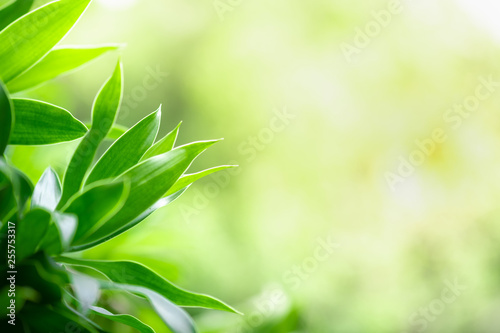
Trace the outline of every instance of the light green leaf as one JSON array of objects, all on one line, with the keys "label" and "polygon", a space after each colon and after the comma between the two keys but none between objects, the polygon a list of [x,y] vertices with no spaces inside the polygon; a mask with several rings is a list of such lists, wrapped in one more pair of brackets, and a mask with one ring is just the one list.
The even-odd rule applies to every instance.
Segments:
[{"label": "light green leaf", "polygon": [[182,123],[181,121],[176,127],[176,128],[169,133],[156,143],[148,149],[141,159],[141,161],[157,155],[165,153],[173,149],[175,142],[177,138],[180,126]]},{"label": "light green leaf", "polygon": [[77,21],[88,5],[91,0],[61,0],[52,2],[37,9],[23,16],[8,26],[0,32],[0,78],[7,83],[14,78],[32,66],[46,54],[64,37]]},{"label": "light green leaf", "polygon": [[89,62],[109,51],[115,50],[120,47],[116,45],[108,45],[95,47],[89,46],[67,47],[55,49],[51,51],[42,59],[32,67],[9,82],[7,86],[10,92],[13,93],[32,88],[68,72],[72,71]]},{"label": "light green leaf", "polygon": [[112,238],[117,235],[129,229],[139,223],[135,219],[159,200],[186,170],[197,156],[218,140],[197,142],[182,146],[163,154],[156,156],[144,161],[125,172],[120,178],[130,179],[131,183],[130,194],[122,209],[99,229],[88,238],[84,240],[86,244],[74,248],[74,250],[91,247]]},{"label": "light green leaf", "polygon": [[10,144],[25,145],[38,145],[51,144],[74,140],[84,136],[88,129],[68,111],[57,106],[48,103],[27,99],[12,99],[15,111],[15,124],[10,139]]},{"label": "light green leaf", "polygon": [[125,314],[114,314],[106,309],[99,307],[92,306],[91,309],[93,313],[97,315],[111,320],[116,322],[121,323],[136,329],[142,333],[156,333],[152,328],[133,316]]},{"label": "light green leaf", "polygon": [[36,185],[32,195],[31,206],[32,209],[38,207],[46,209],[49,211],[54,211],[60,199],[61,195],[61,186],[59,178],[56,172],[49,166],[44,172]]},{"label": "light green leaf", "polygon": [[202,178],[218,171],[225,170],[225,169],[238,167],[234,165],[226,165],[224,166],[220,166],[204,170],[200,172],[191,174],[183,175],[168,191],[164,196],[169,196],[186,187],[190,185],[196,181]]},{"label": "light green leaf", "polygon": [[86,181],[86,186],[101,179],[114,178],[133,166],[138,163],[142,156],[153,143],[157,134],[160,123],[161,115],[160,109],[146,117],[129,130],[111,145],[108,149],[95,165]]},{"label": "light green leaf", "polygon": [[25,217],[21,221],[17,223],[16,232],[16,241],[17,245],[16,252],[17,257],[16,258],[19,262],[30,255],[36,252],[44,237],[44,236],[48,229],[51,221],[51,214],[43,209],[36,208],[27,213]]},{"label": "light green leaf", "polygon": [[156,292],[160,295],[170,300],[179,306],[192,307],[199,307],[226,311],[236,313],[240,313],[221,301],[206,295],[194,293],[181,289],[145,266],[131,261],[111,261],[89,260],[78,259],[63,257],[59,257],[57,261],[66,264],[92,268],[102,273],[113,282],[128,285],[138,286],[150,289]]},{"label": "light green leaf", "polygon": [[74,237],[73,243],[78,243],[79,239],[92,232],[98,228],[111,217],[122,207],[129,192],[129,184],[122,182],[101,185],[99,184],[85,189],[83,193],[79,194],[70,201],[65,208],[61,209],[63,212],[75,215],[78,219],[78,225]]},{"label": "light green leaf", "polygon": [[15,0],[0,9],[0,31],[2,30],[11,23],[29,11],[34,1],[35,0]]},{"label": "light green leaf", "polygon": [[157,293],[147,288],[139,287],[140,286],[127,285],[102,281],[101,284],[101,289],[120,290],[127,291],[131,293],[141,295],[147,298],[154,309],[168,327],[172,333],[196,333],[197,330],[193,321],[185,311]]},{"label": "light green leaf", "polygon": [[98,94],[93,106],[92,119],[92,126],[89,132],[85,136],[75,151],[66,171],[63,186],[63,192],[61,200],[58,206],[60,208],[65,205],[69,198],[81,189],[84,178],[92,162],[99,145],[111,129],[115,120],[122,97],[123,90],[122,81],[122,66],[120,61],[119,61],[112,75],[109,79],[103,86]]},{"label": "light green leaf", "polygon": [[8,93],[2,82],[0,80],[0,156],[2,156],[8,143],[12,127],[13,127],[13,109],[12,104],[9,98]]}]

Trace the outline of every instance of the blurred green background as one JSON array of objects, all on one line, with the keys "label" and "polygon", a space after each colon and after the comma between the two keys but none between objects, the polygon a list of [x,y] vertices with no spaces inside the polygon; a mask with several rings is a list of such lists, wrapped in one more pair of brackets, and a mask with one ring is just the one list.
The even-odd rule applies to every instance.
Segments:
[{"label": "blurred green background", "polygon": [[[361,332],[498,332],[500,325],[500,103],[500,5],[491,0],[331,1],[167,0],[95,0],[63,44],[124,43],[125,98],[118,122],[129,127],[162,104],[162,136],[183,120],[178,143],[222,137],[226,138],[194,163],[192,171],[221,164],[240,164],[239,170],[222,173],[196,183],[182,198],[151,216],[145,223],[83,255],[90,258],[139,260],[186,289],[215,295],[245,312],[245,316],[202,310],[190,310],[202,332],[354,333]],[[94,95],[113,69],[118,53],[108,54],[79,71],[23,94],[65,107],[83,121],[88,121]],[[77,142],[45,147],[20,147],[10,151],[13,162],[36,181],[47,166],[52,165],[61,175]],[[107,295],[112,308],[139,315],[159,332],[168,332],[159,319],[142,303],[128,304],[113,295]],[[116,326],[114,332],[127,332],[126,328]],[[440,140],[432,139],[437,130]]]}]

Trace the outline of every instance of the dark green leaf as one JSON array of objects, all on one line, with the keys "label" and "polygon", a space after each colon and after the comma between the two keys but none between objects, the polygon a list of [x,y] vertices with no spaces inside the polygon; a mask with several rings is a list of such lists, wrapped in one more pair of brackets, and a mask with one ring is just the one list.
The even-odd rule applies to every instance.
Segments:
[{"label": "dark green leaf", "polygon": [[51,214],[43,209],[36,208],[27,213],[23,219],[17,223],[16,232],[16,240],[17,246],[16,259],[21,262],[26,257],[36,252],[43,238],[49,227],[51,220]]},{"label": "dark green leaf", "polygon": [[20,319],[30,327],[28,332],[37,333],[43,333],[52,332],[57,333],[61,332],[82,333],[97,333],[100,331],[93,327],[87,322],[86,322],[79,316],[75,313],[67,309],[64,312],[61,305],[55,309],[47,306],[33,305],[29,305],[20,315]]},{"label": "dark green leaf", "polygon": [[87,132],[87,128],[67,111],[54,105],[38,101],[27,99],[12,99],[15,111],[15,124],[10,139],[10,144],[25,145],[38,145],[51,144],[74,140],[84,136]]},{"label": "dark green leaf", "polygon": [[86,134],[74,153],[65,174],[63,186],[63,193],[58,208],[60,208],[65,205],[69,198],[81,189],[84,178],[92,162],[99,145],[111,129],[115,120],[122,97],[123,86],[122,85],[122,66],[120,61],[119,61],[113,74],[100,90],[94,103],[92,117],[92,126],[89,132]]},{"label": "dark green leaf", "polygon": [[126,133],[113,143],[96,164],[92,170],[86,182],[86,186],[98,180],[109,178],[114,178],[133,166],[138,163],[142,156],[153,143],[157,134],[161,117],[161,111],[159,109],[146,117],[126,132]]},{"label": "dark green leaf", "polygon": [[11,3],[5,6],[0,9],[0,31],[2,30],[11,23],[29,11],[34,1],[35,0],[16,0]]},{"label": "dark green leaf", "polygon": [[238,313],[238,312],[222,302],[212,297],[205,295],[197,294],[181,289],[148,268],[138,263],[127,261],[109,261],[87,260],[76,259],[64,257],[61,257],[56,260],[66,264],[93,268],[102,273],[112,281],[121,284],[138,286],[150,289],[180,306],[193,307],[201,307]]},{"label": "dark green leaf", "polygon": [[38,207],[40,207],[52,211],[56,208],[61,196],[61,186],[59,178],[55,171],[49,167],[45,171],[36,185],[33,192],[31,204],[32,209]]},{"label": "dark green leaf", "polygon": [[81,66],[93,60],[103,54],[109,51],[118,49],[120,46],[112,45],[95,47],[89,46],[67,47],[55,49],[51,51],[41,60],[32,67],[9,82],[7,86],[10,92],[13,93],[32,88],[66,73],[76,69]]},{"label": "dark green leaf", "polygon": [[62,0],[52,2],[37,9],[31,12],[17,20],[0,32],[0,78],[7,83],[14,78],[32,66],[53,48],[68,32],[76,22],[88,5],[91,0]]},{"label": "dark green leaf", "polygon": [[182,123],[181,121],[174,130],[173,130],[160,140],[150,147],[141,159],[141,161],[147,159],[151,157],[165,153],[173,149],[175,142],[177,138],[180,126]]},{"label": "dark green leaf", "polygon": [[92,186],[88,188],[82,193],[72,199],[62,211],[77,216],[78,220],[78,224],[73,243],[78,243],[78,240],[97,229],[110,218],[122,207],[129,192],[129,187],[127,183],[121,182],[116,183]]},{"label": "dark green leaf", "polygon": [[114,314],[104,308],[92,306],[91,309],[93,313],[97,315],[111,320],[120,323],[127,325],[137,330],[142,333],[156,333],[152,328],[133,316],[125,314]]},{"label": "dark green leaf", "polygon": [[9,141],[9,137],[13,126],[13,115],[12,117],[13,111],[12,104],[8,96],[8,93],[2,82],[0,80],[0,156],[2,156]]},{"label": "dark green leaf", "polygon": [[88,238],[84,240],[86,244],[78,247],[80,249],[90,247],[110,239],[136,225],[137,223],[135,219],[159,200],[186,170],[196,157],[218,140],[197,142],[182,146],[163,154],[154,157],[144,161],[130,169],[120,177],[124,179],[129,179],[131,183],[130,194],[122,209],[99,229]]}]

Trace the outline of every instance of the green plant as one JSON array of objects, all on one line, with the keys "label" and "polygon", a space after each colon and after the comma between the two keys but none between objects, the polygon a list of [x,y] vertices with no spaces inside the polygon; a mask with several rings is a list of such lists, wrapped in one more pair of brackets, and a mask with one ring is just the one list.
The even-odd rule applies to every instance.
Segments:
[{"label": "green plant", "polygon": [[[195,324],[181,307],[198,307],[237,312],[233,308],[210,296],[192,293],[179,288],[138,262],[84,260],[72,254],[100,244],[126,231],[141,222],[157,209],[174,201],[195,181],[207,175],[232,166],[221,166],[193,174],[185,173],[193,160],[218,140],[196,142],[174,148],[179,126],[155,143],[162,111],[156,110],[126,131],[114,125],[122,96],[122,66],[120,60],[111,76],[99,91],[93,105],[91,125],[89,129],[69,112],[57,106],[39,101],[13,97],[13,93],[26,90],[80,66],[106,52],[118,48],[113,45],[74,48],[54,47],[76,22],[91,0],[62,0],[53,2],[28,13],[32,1],[17,0],[0,10],[0,101],[0,211],[1,231],[0,246],[4,254],[0,259],[3,282],[1,298],[7,302],[1,313],[7,319],[4,324],[11,330],[30,332],[66,332],[70,324],[81,332],[103,332],[94,319],[114,321],[131,326],[141,332],[153,332],[152,328],[131,315],[112,313],[100,306],[99,289],[128,293],[148,300],[172,332],[196,332]],[[81,139],[70,161],[61,184],[58,175],[50,168],[46,170],[36,185],[8,161],[7,145],[43,145],[67,141]],[[115,137],[121,134],[99,159],[93,164],[99,145],[108,137]]]}]

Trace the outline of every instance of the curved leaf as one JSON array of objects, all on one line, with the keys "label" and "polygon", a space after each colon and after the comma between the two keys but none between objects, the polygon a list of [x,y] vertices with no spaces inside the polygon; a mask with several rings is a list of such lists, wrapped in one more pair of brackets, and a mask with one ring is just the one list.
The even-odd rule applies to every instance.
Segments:
[{"label": "curved leaf", "polygon": [[13,127],[13,114],[12,116],[13,111],[12,104],[10,100],[6,89],[0,80],[0,156],[3,155],[8,143],[12,127]]},{"label": "curved leaf", "polygon": [[164,196],[168,196],[173,194],[190,185],[196,181],[202,178],[218,171],[225,170],[225,169],[238,167],[234,165],[226,165],[224,166],[220,166],[204,170],[200,172],[191,174],[183,175],[168,191]]},{"label": "curved leaf", "polygon": [[77,259],[64,257],[59,257],[56,261],[67,264],[93,268],[103,274],[115,283],[138,286],[147,288],[170,300],[179,306],[192,307],[199,307],[226,311],[236,313],[240,313],[221,301],[206,295],[194,293],[181,289],[145,266],[131,261],[106,261]]},{"label": "curved leaf", "polygon": [[114,314],[106,309],[99,307],[92,306],[90,308],[94,314],[111,320],[116,322],[121,323],[136,329],[142,333],[156,333],[152,328],[141,321],[135,317],[125,314]]},{"label": "curved leaf", "polygon": [[141,161],[157,155],[165,153],[173,149],[175,142],[177,138],[180,126],[182,123],[181,121],[173,130],[152,146],[146,152],[141,159]]},{"label": "curved leaf", "polygon": [[91,247],[110,239],[119,234],[129,229],[137,224],[136,218],[158,201],[187,169],[196,157],[209,147],[219,140],[197,142],[182,146],[163,154],[154,157],[140,163],[121,175],[119,179],[129,179],[131,183],[130,194],[122,209],[99,229],[94,233],[84,240],[85,244],[74,248],[74,250]]},{"label": "curved leaf", "polygon": [[35,0],[16,0],[11,3],[5,6],[0,9],[0,31],[2,30],[11,23],[29,11],[34,1]]},{"label": "curved leaf", "polygon": [[45,170],[40,179],[36,185],[32,196],[31,207],[32,209],[38,207],[46,209],[50,211],[54,211],[60,199],[61,195],[61,186],[59,178],[55,171],[50,167]]},{"label": "curved leaf", "polygon": [[83,136],[87,133],[87,128],[78,120],[66,110],[51,104],[34,100],[26,99],[12,99],[15,110],[15,124],[10,139],[10,144],[25,145],[43,145],[75,140]]},{"label": "curved leaf", "polygon": [[73,243],[78,243],[78,240],[85,236],[86,234],[91,233],[98,228],[112,216],[122,207],[129,192],[129,185],[123,182],[93,186],[77,196],[62,209],[63,212],[75,215],[78,219],[78,225],[73,239]]},{"label": "curved leaf", "polygon": [[92,121],[92,126],[90,130],[84,137],[75,151],[69,164],[65,174],[63,186],[63,193],[58,208],[64,206],[70,197],[80,190],[85,176],[92,162],[99,145],[111,129],[115,120],[122,97],[123,90],[122,81],[122,66],[120,61],[119,61],[112,75],[104,85],[99,92],[93,106]]},{"label": "curved leaf", "polygon": [[28,256],[35,253],[42,241],[44,236],[48,229],[51,221],[51,214],[45,210],[37,208],[30,211],[26,215],[22,220],[17,223],[16,232],[16,240],[17,246],[16,250],[17,260],[21,261]]},{"label": "curved leaf", "polygon": [[149,147],[153,144],[159,128],[161,116],[161,112],[160,109],[147,116],[114,142],[95,165],[86,181],[86,186],[96,181],[107,178],[113,178],[119,175],[136,164]]},{"label": "curved leaf", "polygon": [[95,47],[87,46],[70,47],[58,48],[51,51],[42,59],[32,67],[9,82],[7,86],[12,94],[13,93],[32,88],[66,73],[74,70],[91,61],[105,53],[119,48],[119,46],[113,45]]},{"label": "curved leaf", "polygon": [[60,0],[52,2],[37,9],[29,13],[15,21],[0,32],[0,78],[7,83],[33,65],[53,48],[68,32],[77,21],[88,5],[91,0]]}]

